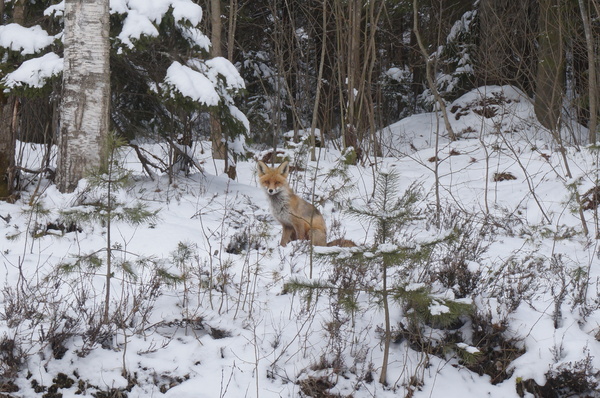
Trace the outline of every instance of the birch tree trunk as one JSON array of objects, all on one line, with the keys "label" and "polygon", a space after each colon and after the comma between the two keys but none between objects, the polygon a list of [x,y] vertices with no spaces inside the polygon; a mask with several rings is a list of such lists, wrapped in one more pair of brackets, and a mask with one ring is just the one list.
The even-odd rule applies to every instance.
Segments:
[{"label": "birch tree trunk", "polygon": [[109,0],[65,0],[63,95],[61,106],[61,118],[56,180],[60,192],[72,192],[88,170],[104,166],[106,162],[105,143],[109,127],[110,82],[109,59]]}]

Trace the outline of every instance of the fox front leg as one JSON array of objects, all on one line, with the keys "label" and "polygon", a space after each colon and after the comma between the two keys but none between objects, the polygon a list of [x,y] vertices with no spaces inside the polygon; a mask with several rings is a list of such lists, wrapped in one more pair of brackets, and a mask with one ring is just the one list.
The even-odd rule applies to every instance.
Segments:
[{"label": "fox front leg", "polygon": [[280,244],[281,246],[285,246],[293,239],[293,235],[295,234],[294,228],[290,226],[283,225],[282,237],[281,240]]}]

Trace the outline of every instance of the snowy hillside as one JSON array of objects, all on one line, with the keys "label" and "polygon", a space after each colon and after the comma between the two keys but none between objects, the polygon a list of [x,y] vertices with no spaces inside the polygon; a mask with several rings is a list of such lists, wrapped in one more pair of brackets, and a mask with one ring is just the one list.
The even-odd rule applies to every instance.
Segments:
[{"label": "snowy hillside", "polygon": [[[146,397],[374,397],[507,398],[527,396],[599,396],[600,340],[598,226],[597,200],[598,148],[561,147],[536,121],[529,100],[512,87],[486,87],[464,95],[448,107],[457,142],[445,139],[444,122],[434,114],[421,114],[404,119],[381,132],[385,158],[371,159],[373,166],[347,166],[338,150],[321,149],[318,162],[309,162],[307,148],[300,145],[283,149],[296,167],[289,179],[295,191],[309,201],[312,195],[325,216],[330,240],[343,237],[359,244],[356,248],[312,250],[304,241],[279,248],[281,227],[270,214],[265,193],[258,187],[254,159],[238,163],[238,181],[227,180],[210,156],[210,143],[199,144],[195,154],[206,172],[169,183],[166,176],[153,181],[143,174],[134,152],[123,151],[123,163],[133,174],[129,185],[115,192],[116,214],[141,205],[157,215],[139,223],[107,222],[105,189],[90,190],[83,183],[74,194],[60,194],[48,180],[34,181],[16,204],[0,202],[3,291],[0,300],[0,340],[4,395],[19,397],[75,395]],[[417,251],[430,246],[427,256],[405,258],[389,267],[384,282],[380,267],[365,268],[357,258],[369,260],[391,249],[375,244],[377,221],[352,216],[347,209],[373,207],[381,172],[399,176],[398,184],[391,196],[401,198],[407,191],[415,194],[409,213],[391,243]],[[110,322],[102,322],[106,294],[107,252],[111,254]],[[386,336],[383,286],[389,286],[391,334]],[[390,343],[386,386],[380,383],[386,338]],[[70,221],[71,212],[96,215],[88,221]],[[577,137],[585,132],[569,127],[564,136]],[[148,149],[160,155],[161,147],[148,145]]]}]

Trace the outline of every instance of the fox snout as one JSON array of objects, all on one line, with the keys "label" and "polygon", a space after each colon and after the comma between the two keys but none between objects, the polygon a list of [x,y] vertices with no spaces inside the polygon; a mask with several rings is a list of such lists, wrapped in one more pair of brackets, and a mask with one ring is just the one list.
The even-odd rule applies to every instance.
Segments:
[{"label": "fox snout", "polygon": [[279,193],[283,190],[283,185],[281,184],[275,184],[271,186],[264,186],[264,188],[269,195],[275,195]]}]

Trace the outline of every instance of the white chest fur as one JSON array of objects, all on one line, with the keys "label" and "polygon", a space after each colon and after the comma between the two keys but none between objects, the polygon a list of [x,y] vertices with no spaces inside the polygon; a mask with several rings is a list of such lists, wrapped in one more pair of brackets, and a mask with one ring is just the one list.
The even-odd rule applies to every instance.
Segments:
[{"label": "white chest fur", "polygon": [[271,210],[274,217],[281,223],[285,225],[291,226],[292,225],[288,192],[284,190],[274,195],[269,195],[270,203]]}]

